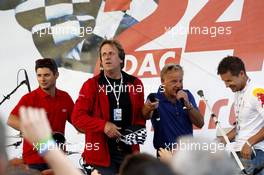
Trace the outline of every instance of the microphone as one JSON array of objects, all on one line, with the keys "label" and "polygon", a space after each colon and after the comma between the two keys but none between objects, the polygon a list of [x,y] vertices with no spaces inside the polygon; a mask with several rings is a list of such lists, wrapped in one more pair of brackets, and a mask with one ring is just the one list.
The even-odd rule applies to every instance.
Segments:
[{"label": "microphone", "polygon": [[185,108],[184,102],[185,102],[184,98],[180,98],[180,101]]},{"label": "microphone", "polygon": [[197,93],[202,99],[204,96],[203,90],[198,90]]},{"label": "microphone", "polygon": [[25,69],[24,68],[25,78],[25,82],[27,86],[29,92],[31,92],[30,84],[29,81],[27,73]]},{"label": "microphone", "polygon": [[[149,93],[148,99],[149,99],[151,103],[156,102],[157,102],[157,98],[155,97],[155,93],[151,93],[150,95]],[[155,118],[158,122],[160,120],[160,116],[158,111],[156,108],[153,112],[153,116],[155,116]]]},{"label": "microphone", "polygon": [[[181,102],[181,103],[183,107],[183,109],[187,109],[185,105],[185,101],[183,97],[178,100]],[[176,92],[176,94],[181,90],[183,89],[178,89]]]},{"label": "microphone", "polygon": [[65,154],[67,155],[78,154],[82,154],[80,152],[70,151],[66,151]]},{"label": "microphone", "polygon": [[16,149],[19,145],[20,147],[20,145],[22,142],[23,141],[18,141],[12,144],[6,145],[6,147],[9,147],[14,146]]}]

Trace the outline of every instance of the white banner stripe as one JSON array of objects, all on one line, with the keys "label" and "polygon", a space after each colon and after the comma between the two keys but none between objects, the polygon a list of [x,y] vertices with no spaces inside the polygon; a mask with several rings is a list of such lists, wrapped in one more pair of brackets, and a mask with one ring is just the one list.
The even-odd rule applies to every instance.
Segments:
[{"label": "white banner stripe", "polygon": [[73,13],[73,5],[68,3],[61,3],[63,4],[58,4],[46,7],[45,10],[46,15],[46,19],[48,20],[61,17],[67,15],[72,15]]},{"label": "white banner stripe", "polygon": [[19,13],[32,10],[35,9],[43,7],[45,7],[45,0],[29,0],[25,2],[21,4],[20,4],[15,8],[15,12],[18,13]]}]

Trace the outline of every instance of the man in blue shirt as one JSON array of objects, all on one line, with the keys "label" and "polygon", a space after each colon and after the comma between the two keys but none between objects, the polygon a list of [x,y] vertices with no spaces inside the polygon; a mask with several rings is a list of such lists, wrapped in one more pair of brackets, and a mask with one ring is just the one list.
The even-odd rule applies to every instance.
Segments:
[{"label": "man in blue shirt", "polygon": [[161,148],[165,148],[171,150],[175,147],[176,141],[180,136],[189,135],[193,135],[193,130],[192,123],[200,129],[204,125],[204,121],[203,117],[199,111],[194,98],[190,91],[186,89],[183,89],[183,76],[184,72],[181,66],[176,64],[168,64],[164,66],[161,72],[161,85],[157,93],[153,93],[148,96],[148,101],[144,104],[143,113],[144,117],[150,119],[152,123],[154,130],[154,141],[153,139],[154,146],[157,151]]}]

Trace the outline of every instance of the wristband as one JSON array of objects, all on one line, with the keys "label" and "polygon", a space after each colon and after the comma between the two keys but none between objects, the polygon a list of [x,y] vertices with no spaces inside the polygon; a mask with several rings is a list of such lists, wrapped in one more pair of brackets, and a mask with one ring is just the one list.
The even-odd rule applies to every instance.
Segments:
[{"label": "wristband", "polygon": [[251,149],[254,155],[256,156],[256,152],[253,145],[249,143],[248,139],[246,142],[246,143]]},{"label": "wristband", "polygon": [[248,146],[252,148],[254,146],[250,144],[248,140],[247,139],[246,143]]},{"label": "wristband", "polygon": [[42,157],[45,156],[46,153],[50,150],[54,149],[56,147],[56,143],[52,137],[51,134],[50,136],[46,138],[41,140],[41,141],[36,144],[36,147],[38,152]]},{"label": "wristband", "polygon": [[49,135],[49,136],[45,138],[40,140],[40,141],[36,143],[36,147],[38,151],[39,150],[41,145],[44,143],[45,143],[49,140],[53,139],[52,135]]}]

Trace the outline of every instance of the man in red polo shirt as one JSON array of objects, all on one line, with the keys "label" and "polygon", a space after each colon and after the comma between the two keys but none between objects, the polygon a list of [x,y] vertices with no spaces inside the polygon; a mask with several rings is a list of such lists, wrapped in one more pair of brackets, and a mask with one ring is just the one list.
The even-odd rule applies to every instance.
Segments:
[{"label": "man in red polo shirt", "polygon": [[[28,106],[40,108],[44,108],[47,113],[48,119],[50,123],[53,132],[58,132],[64,134],[66,121],[67,120],[71,123],[70,118],[73,108],[74,103],[68,93],[65,92],[56,88],[56,81],[59,75],[58,69],[56,64],[54,60],[49,58],[45,58],[36,60],[35,69],[39,86],[38,88],[22,97],[19,102],[12,111],[8,119],[8,125],[15,129],[20,131],[19,107],[24,106]],[[39,156],[37,152],[35,147],[25,140],[24,139],[23,148],[23,160],[30,168],[37,169],[41,171],[48,169],[48,167],[44,160]]]}]

